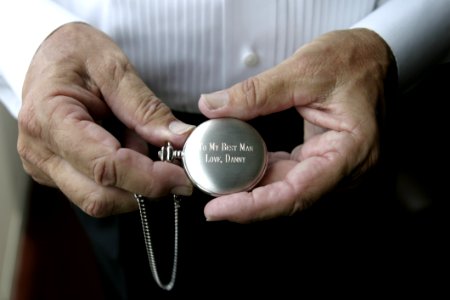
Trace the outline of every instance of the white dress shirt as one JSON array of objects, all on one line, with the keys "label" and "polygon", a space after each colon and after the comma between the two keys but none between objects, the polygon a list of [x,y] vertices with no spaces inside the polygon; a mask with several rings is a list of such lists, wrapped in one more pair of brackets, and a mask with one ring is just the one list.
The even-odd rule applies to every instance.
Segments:
[{"label": "white dress shirt", "polygon": [[353,27],[366,27],[379,33],[391,47],[397,60],[401,84],[408,82],[438,58],[444,55],[450,46],[450,0],[395,0],[387,1],[365,0],[138,0],[131,1],[111,0],[0,0],[0,98],[15,117],[18,113],[23,79],[33,55],[43,39],[59,26],[72,21],[84,21],[102,30],[114,39],[129,57],[146,83],[162,100],[175,110],[196,112],[199,94],[222,89],[274,66],[290,55],[303,44],[328,31]]}]

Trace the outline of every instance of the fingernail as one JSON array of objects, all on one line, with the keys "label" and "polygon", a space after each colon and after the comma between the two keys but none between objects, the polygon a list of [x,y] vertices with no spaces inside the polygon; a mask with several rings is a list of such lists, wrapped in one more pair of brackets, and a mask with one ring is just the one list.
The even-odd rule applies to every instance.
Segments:
[{"label": "fingernail", "polygon": [[181,135],[186,133],[192,130],[195,126],[184,123],[178,120],[174,120],[176,121],[172,121],[169,125],[169,130],[173,133]]},{"label": "fingernail", "polygon": [[214,214],[212,214],[208,211],[210,210],[208,206],[206,206],[204,210],[204,215],[207,222],[217,221],[215,220],[217,220],[214,216]]},{"label": "fingernail", "polygon": [[183,196],[188,196],[192,195],[193,189],[193,187],[191,186],[179,186],[172,188],[170,192],[173,194]]},{"label": "fingernail", "polygon": [[220,108],[224,106],[228,103],[229,99],[229,97],[228,92],[227,92],[223,90],[221,91],[220,91],[208,94],[202,94],[201,96],[204,100],[206,105],[210,110],[214,110]]},{"label": "fingernail", "polygon": [[207,216],[205,220],[208,222],[212,222],[216,221],[213,217],[209,217]]}]

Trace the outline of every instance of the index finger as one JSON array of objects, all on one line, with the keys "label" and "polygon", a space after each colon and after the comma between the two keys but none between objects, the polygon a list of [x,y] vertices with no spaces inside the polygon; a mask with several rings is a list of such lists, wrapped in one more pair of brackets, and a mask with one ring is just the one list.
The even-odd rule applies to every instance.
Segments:
[{"label": "index finger", "polygon": [[282,159],[270,165],[262,183],[267,185],[261,186],[248,193],[234,194],[217,198],[209,202],[205,208],[205,215],[208,220],[228,220],[243,223],[272,218],[278,216],[291,215],[307,207],[333,188],[342,178],[350,173],[354,166],[359,164],[361,153],[351,134],[342,132],[329,131],[311,139],[291,154],[290,160]]},{"label": "index finger", "polygon": [[182,146],[189,133],[195,126],[186,124],[177,119],[172,113],[169,107],[164,104],[147,86],[138,75],[126,59],[108,62],[103,64],[99,67],[95,65],[87,67],[93,69],[88,71],[97,84],[104,99],[115,115],[129,128],[135,131],[142,137],[149,142],[155,145],[161,145],[168,141],[178,147]]},{"label": "index finger", "polygon": [[[48,121],[49,125],[44,136],[52,147],[54,152],[69,162],[79,171],[99,184],[106,186],[114,186],[134,193],[138,193],[148,197],[157,197],[165,195],[174,190],[183,195],[189,195],[192,189],[191,184],[182,168],[173,164],[153,161],[144,155],[130,149],[122,148],[118,140],[102,127],[95,123],[87,112],[77,100],[61,96],[53,102],[59,102]],[[57,174],[50,174],[56,177]]]},{"label": "index finger", "polygon": [[289,170],[283,180],[270,183],[259,187],[251,191],[224,196],[214,199],[207,204],[204,210],[204,213],[208,221],[213,221],[226,220],[241,223],[246,223],[274,218],[274,217],[291,215],[308,207],[311,203],[317,199],[336,184],[340,177],[342,168],[334,159],[330,160],[323,157],[318,156],[308,158]]}]

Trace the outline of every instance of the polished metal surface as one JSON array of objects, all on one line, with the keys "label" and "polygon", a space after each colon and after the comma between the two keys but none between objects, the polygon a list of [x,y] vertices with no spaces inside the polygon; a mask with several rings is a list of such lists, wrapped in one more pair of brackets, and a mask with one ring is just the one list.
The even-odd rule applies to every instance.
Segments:
[{"label": "polished metal surface", "polygon": [[182,154],[182,159],[185,170],[191,180],[198,188],[211,195],[218,196],[243,191],[249,190],[257,184],[264,174],[267,164],[267,151],[265,143],[257,131],[250,125],[243,121],[231,118],[222,118],[209,120],[201,124],[194,130],[185,143]]},{"label": "polished metal surface", "polygon": [[[167,142],[158,153],[161,161],[173,162],[181,159],[186,172],[194,185],[210,195],[217,196],[249,190],[257,184],[264,174],[268,159],[266,145],[257,131],[247,123],[236,119],[227,118],[209,120],[199,125],[188,138],[182,151],[174,149],[171,143]],[[173,195],[175,207],[174,255],[171,278],[168,283],[163,283],[160,278],[154,253],[146,207],[145,198],[138,194],[133,194],[138,204],[150,268],[153,277],[158,286],[165,290],[170,291],[174,286],[177,272],[178,252],[178,211],[180,203],[177,195]]]}]

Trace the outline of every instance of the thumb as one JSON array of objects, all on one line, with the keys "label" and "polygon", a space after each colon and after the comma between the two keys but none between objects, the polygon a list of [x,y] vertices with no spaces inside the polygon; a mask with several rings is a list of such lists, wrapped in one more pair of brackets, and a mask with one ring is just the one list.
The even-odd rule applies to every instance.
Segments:
[{"label": "thumb", "polygon": [[[169,107],[162,102],[147,86],[139,76],[130,62],[123,52],[113,42],[109,42],[109,38],[103,35],[108,41],[104,42],[110,47],[102,47],[98,52],[96,59],[92,59],[90,64],[87,64],[88,73],[98,88],[101,96],[116,116],[130,129],[136,132],[147,141],[155,145],[161,145],[168,141],[172,142],[177,147],[181,146],[194,126],[186,124],[177,119],[172,113]],[[102,49],[105,53],[101,53]]]},{"label": "thumb", "polygon": [[226,117],[235,117],[241,119],[251,119],[261,115],[265,115],[281,111],[289,108],[294,105],[294,85],[292,80],[289,80],[293,74],[292,67],[288,67],[288,61],[255,76],[238,83],[227,89],[208,94],[201,95],[198,106],[201,112],[209,118]]},{"label": "thumb", "polygon": [[145,84],[137,75],[135,72],[129,72],[122,80],[117,91],[117,98],[110,99],[110,105],[117,116],[128,126],[133,129],[141,136],[148,141],[156,145],[164,144],[166,141],[170,141],[176,146],[181,147],[188,135],[194,129],[193,125],[186,124],[175,117],[168,106],[163,103]]}]

